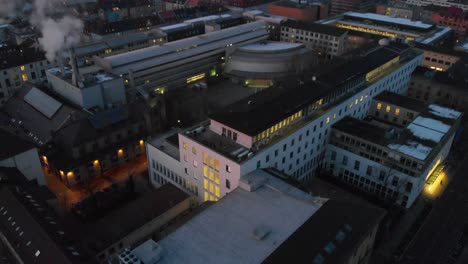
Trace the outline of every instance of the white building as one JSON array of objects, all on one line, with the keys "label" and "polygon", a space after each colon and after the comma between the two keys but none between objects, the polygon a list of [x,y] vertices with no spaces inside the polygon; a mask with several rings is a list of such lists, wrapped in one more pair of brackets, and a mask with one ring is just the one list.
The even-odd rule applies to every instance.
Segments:
[{"label": "white building", "polygon": [[[138,247],[132,251],[132,255],[154,259],[158,259],[157,264],[175,263],[286,263],[292,259],[297,263],[366,263],[365,256],[371,254],[377,228],[383,216],[383,210],[362,202],[346,202],[311,196],[307,193],[290,185],[281,179],[281,175],[274,171],[256,170],[242,177],[237,188],[228,195],[195,216],[157,243],[144,243],[145,249]],[[361,213],[356,217],[356,210]]]},{"label": "white building", "polygon": [[226,108],[225,112],[210,116],[210,120],[172,136],[167,140],[168,135],[147,142],[147,153],[151,182],[157,186],[168,181],[197,195],[201,201],[218,200],[238,186],[240,177],[258,168],[273,167],[302,181],[307,181],[314,175],[324,156],[331,125],[348,115],[358,118],[366,117],[372,97],[386,89],[398,93],[406,93],[412,70],[421,63],[422,54],[402,44],[393,44],[389,46],[374,46],[365,56],[357,55],[344,63],[330,65],[314,77],[297,84],[291,80],[291,87],[270,88],[238,102]]},{"label": "white building", "polygon": [[332,128],[330,142],[327,149],[325,168],[330,174],[349,184],[407,208],[411,206],[427,184],[430,189],[435,180],[430,177],[436,168],[443,163],[449,152],[457,128],[461,118],[461,113],[453,110],[435,105],[425,105],[422,101],[387,92],[379,94],[373,101],[369,110],[374,119],[369,122],[347,117],[334,124]]},{"label": "white building", "polygon": [[302,43],[307,47],[312,49],[322,54],[327,58],[330,59],[334,57],[342,55],[346,50],[346,40],[349,32],[345,29],[316,23],[307,23],[291,20],[289,20],[281,25],[281,31],[280,40],[285,42]]},{"label": "white building", "polygon": [[164,44],[96,60],[97,64],[107,71],[125,78],[127,83],[131,86],[140,87],[147,89],[147,91],[166,91],[176,87],[185,87],[190,84],[206,79],[213,73],[220,73],[226,49],[235,45],[248,44],[268,39],[268,33],[265,28],[267,23],[258,21],[197,36],[170,42]]}]

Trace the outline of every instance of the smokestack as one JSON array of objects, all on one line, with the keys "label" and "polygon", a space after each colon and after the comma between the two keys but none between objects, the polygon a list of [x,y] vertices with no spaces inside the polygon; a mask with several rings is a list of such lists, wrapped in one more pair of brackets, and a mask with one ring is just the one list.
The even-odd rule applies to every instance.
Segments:
[{"label": "smokestack", "polygon": [[76,86],[78,85],[78,80],[80,79],[79,70],[78,66],[75,52],[73,47],[71,48],[70,49],[70,62],[72,69],[72,84]]}]

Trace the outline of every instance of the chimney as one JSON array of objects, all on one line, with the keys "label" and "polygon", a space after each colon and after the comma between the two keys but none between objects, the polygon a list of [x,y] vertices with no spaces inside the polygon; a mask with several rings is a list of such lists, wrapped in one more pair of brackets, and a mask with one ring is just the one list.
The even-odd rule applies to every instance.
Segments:
[{"label": "chimney", "polygon": [[80,79],[79,70],[78,66],[75,52],[73,46],[70,50],[70,62],[72,69],[72,84],[76,86],[78,85],[78,80]]}]

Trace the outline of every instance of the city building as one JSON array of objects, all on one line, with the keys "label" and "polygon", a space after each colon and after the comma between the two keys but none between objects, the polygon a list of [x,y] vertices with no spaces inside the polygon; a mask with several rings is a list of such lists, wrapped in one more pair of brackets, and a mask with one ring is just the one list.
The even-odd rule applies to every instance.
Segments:
[{"label": "city building", "polygon": [[276,177],[276,173],[263,170],[255,170],[242,177],[237,188],[214,204],[205,209],[154,245],[158,249],[153,256],[159,258],[158,263],[187,263],[197,259],[207,263],[284,263],[294,258],[294,263],[326,263],[367,263],[366,256],[371,254],[377,229],[384,214],[383,210],[364,203],[355,203],[331,200],[312,196]]},{"label": "city building", "polygon": [[281,25],[281,33],[280,40],[285,42],[302,43],[307,47],[316,51],[324,57],[328,59],[341,55],[345,52],[347,40],[348,32],[346,29],[315,23],[305,23],[293,20],[289,20]]},{"label": "city building", "polygon": [[86,109],[98,108],[99,109],[105,109],[109,107],[120,106],[126,104],[127,101],[125,88],[123,79],[119,77],[102,71],[100,72],[80,73],[80,69],[72,63],[72,67],[52,68],[48,69],[46,73],[50,89],[77,106]]},{"label": "city building", "polygon": [[202,22],[205,26],[205,31],[206,33],[215,31],[244,24],[244,18],[237,14],[222,14],[220,15],[213,15],[200,17],[184,21],[184,23],[189,24],[196,24]]},{"label": "city building", "polygon": [[250,10],[242,13],[242,15],[246,21],[247,23],[255,21],[262,21],[266,23],[267,23],[267,30],[270,34],[269,40],[278,41],[280,40],[280,36],[281,24],[287,20],[287,18],[286,17],[278,16],[274,16],[267,14],[266,15],[263,11],[257,10]]},{"label": "city building", "polygon": [[48,61],[46,60],[43,52],[34,47],[30,47],[27,43],[20,45],[11,45],[0,47],[0,57],[2,58],[0,62],[0,106],[4,104],[16,89],[20,88],[25,81],[36,83],[46,81],[46,70],[50,65]]},{"label": "city building", "polygon": [[274,167],[292,176],[297,180],[306,182],[314,176],[323,159],[331,125],[347,115],[361,118],[365,117],[372,97],[385,90],[406,94],[412,70],[422,62],[422,53],[412,49],[407,45],[395,43],[383,46],[374,43],[365,50],[361,50],[353,57],[340,59],[323,66],[314,73],[304,74],[304,79],[293,78],[282,85],[264,90],[227,107],[220,112],[209,116],[209,120],[181,132],[168,134],[150,140],[146,143],[150,179],[157,186],[164,182],[170,182],[197,195],[200,201],[216,200],[224,196],[238,186],[241,177],[258,168]]},{"label": "city building", "polygon": [[299,21],[310,23],[319,20],[324,19],[328,17],[329,9],[329,4],[327,3],[316,2],[316,3],[299,3],[287,0],[288,1],[282,1],[276,2],[269,4],[267,12],[270,14],[280,16]]},{"label": "city building", "polygon": [[317,57],[311,50],[306,48],[303,44],[280,42],[274,42],[268,41],[236,47],[227,50],[224,71],[224,75],[229,77],[233,81],[237,83],[244,83],[246,86],[258,88],[265,88],[273,86],[274,83],[309,71],[317,64]]},{"label": "city building", "polygon": [[157,5],[153,5],[154,0],[123,1],[117,1],[99,0],[97,2],[100,9],[99,12],[101,17],[103,17],[106,21],[111,22],[120,21],[133,18],[144,17],[150,16],[154,14],[158,11]]},{"label": "city building", "polygon": [[413,21],[409,19],[401,18],[397,18],[371,13],[346,12],[346,13],[336,17],[320,21],[321,24],[333,25],[340,28],[368,33],[393,39],[404,42],[415,42],[437,46],[448,43],[452,41],[453,30],[451,28],[447,27],[438,26],[433,23],[426,23],[419,21]]},{"label": "city building", "polygon": [[147,129],[144,117],[134,104],[106,109],[94,109],[84,110],[50,91],[39,89],[27,83],[22,87],[5,103],[0,116],[5,129],[32,143],[40,149],[41,156],[40,160],[44,169],[57,177],[68,186],[72,186],[102,175],[107,170],[115,167],[127,161],[133,160],[144,154],[144,140],[147,134]]},{"label": "city building", "polygon": [[169,226],[177,221],[177,217],[191,209],[194,204],[190,195],[170,184],[166,184],[155,190],[143,194],[139,194],[135,199],[128,201],[94,221],[82,222],[75,221],[68,223],[67,228],[79,234],[81,245],[90,252],[96,262],[101,263],[108,263],[107,260],[114,258],[122,250],[126,248],[133,247],[149,239],[155,239]]},{"label": "city building", "polygon": [[423,51],[424,53],[424,58],[423,62],[421,66],[425,67],[439,71],[446,71],[453,65],[462,58],[468,55],[461,51],[452,49],[450,47],[444,48],[446,47],[436,47],[429,45],[422,44],[416,43],[415,47]]},{"label": "city building", "polygon": [[52,263],[77,264],[92,263],[94,262],[79,245],[77,238],[70,233],[65,231],[63,222],[59,220],[46,201],[54,198],[52,194],[47,190],[26,184],[22,185],[3,186],[0,190],[0,225],[2,229],[0,234],[2,238],[0,243],[5,249],[6,254],[1,256],[12,263],[30,263],[45,264]]},{"label": "city building", "polygon": [[421,101],[390,92],[382,92],[373,99],[370,106],[369,113],[372,117],[367,120],[361,120],[351,117],[344,118],[332,126],[330,140],[326,153],[325,172],[363,191],[368,192],[403,207],[410,208],[427,185],[433,189],[432,183],[437,182],[433,173],[444,161],[450,150],[455,133],[460,123],[461,117],[461,112],[439,106],[434,104],[428,105]]},{"label": "city building", "polygon": [[15,135],[0,129],[0,145],[2,146],[0,150],[0,167],[12,168],[16,168],[29,180],[36,180],[39,185],[46,185],[46,180],[42,168],[38,150],[35,145]]},{"label": "city building", "polygon": [[105,58],[98,58],[97,64],[107,71],[116,75],[121,75],[131,87],[139,87],[149,92],[163,93],[170,92],[175,88],[185,87],[213,77],[222,72],[222,67],[226,49],[232,46],[252,43],[268,39],[268,33],[265,28],[267,23],[258,21],[198,36],[171,42],[160,45]]},{"label": "city building", "polygon": [[433,103],[452,108],[465,112],[468,111],[468,79],[466,73],[468,69],[467,65],[468,63],[465,57],[454,64],[445,72],[440,72],[429,68],[419,67],[415,70],[411,78],[411,82],[408,91],[408,96],[423,100],[429,103]]},{"label": "city building", "polygon": [[330,2],[331,6],[330,11],[330,15],[334,16],[337,15],[347,12],[351,11],[362,12],[374,12],[375,8],[375,1],[371,0],[354,0],[350,1],[346,0],[331,0]]},{"label": "city building", "polygon": [[432,5],[446,7],[455,7],[460,8],[464,10],[468,10],[468,4],[462,1],[454,0],[443,0],[439,1],[435,0],[405,0],[405,2],[412,5],[421,6],[430,6]]},{"label": "city building", "polygon": [[202,20],[197,22],[189,23],[181,23],[170,25],[160,27],[159,30],[165,34],[168,42],[189,38],[191,37],[200,35],[205,34],[205,25]]},{"label": "city building", "polygon": [[459,41],[463,41],[467,33],[468,27],[468,10],[463,12],[463,9],[455,7],[447,7],[449,8],[444,8],[436,12],[432,16],[432,21],[442,26],[452,28],[454,31],[454,39]]},{"label": "city building", "polygon": [[241,8],[245,8],[260,5],[265,4],[270,2],[274,2],[271,0],[227,0],[225,4],[226,4],[229,6]]},{"label": "city building", "polygon": [[94,63],[93,58],[94,56],[105,57],[123,53],[159,44],[167,42],[166,35],[154,30],[150,32],[133,32],[122,35],[99,36],[91,33],[91,39],[74,47],[74,53],[76,57],[78,66],[80,67],[92,65]]},{"label": "city building", "polygon": [[398,18],[401,18],[413,20],[413,21],[432,22],[432,16],[435,11],[430,8],[413,5],[405,2],[395,1],[388,1],[388,2],[376,5],[376,13],[382,15]]}]

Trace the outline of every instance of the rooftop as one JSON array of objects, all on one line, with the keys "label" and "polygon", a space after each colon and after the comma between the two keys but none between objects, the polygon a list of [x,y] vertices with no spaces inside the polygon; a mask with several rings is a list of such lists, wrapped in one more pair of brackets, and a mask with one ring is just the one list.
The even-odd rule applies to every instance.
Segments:
[{"label": "rooftop", "polygon": [[[28,103],[25,97],[34,89],[38,89],[29,83],[25,83],[22,87],[15,91],[14,95],[6,102],[0,112],[0,124],[4,129],[31,141],[40,146],[50,141],[52,137],[52,132],[56,131],[68,122],[70,121],[71,116],[78,118],[82,117],[86,115],[80,110],[66,104],[62,104],[51,116],[45,110],[39,110],[41,106]],[[55,100],[53,96],[47,95],[49,97]]]},{"label": "rooftop", "polygon": [[409,19],[402,18],[398,18],[382,15],[371,13],[346,12],[344,15],[345,18],[358,18],[364,20],[371,20],[379,22],[384,22],[388,23],[397,24],[401,26],[409,27],[426,30],[431,28],[434,27],[434,24],[430,24],[419,21],[413,21]]},{"label": "rooftop", "polygon": [[292,50],[304,47],[304,45],[300,43],[279,42],[269,41],[265,41],[267,42],[262,42],[258,43],[248,44],[240,47],[239,50],[253,52],[263,53],[280,52]]},{"label": "rooftop", "polygon": [[0,149],[0,161],[4,160],[5,159],[10,158],[29,150],[33,148],[35,148],[34,144],[19,137],[15,135],[5,131],[2,129],[0,129],[0,145],[2,146]]},{"label": "rooftop", "polygon": [[136,199],[126,202],[119,208],[115,209],[104,216],[93,222],[78,222],[70,223],[69,228],[72,228],[82,235],[81,240],[88,245],[93,245],[95,251],[99,252],[107,247],[140,228],[157,217],[162,215],[175,206],[189,198],[190,196],[172,184],[168,183],[155,190],[143,194]]},{"label": "rooftop", "polygon": [[[104,83],[119,78],[119,77],[113,75],[105,72],[101,70],[101,71],[86,73],[81,73],[79,76],[78,83],[77,87],[83,89],[98,84]],[[57,67],[48,69],[48,73],[49,73],[61,79],[66,81],[72,85],[73,70],[69,67],[65,67],[62,69]]]},{"label": "rooftop", "polygon": [[288,20],[281,25],[283,27],[287,27],[309,31],[328,35],[337,36],[339,37],[347,33],[348,30],[341,28],[322,24],[314,23],[309,23],[293,20]]},{"label": "rooftop", "polygon": [[180,227],[168,236],[158,242],[165,253],[159,263],[260,263],[268,256],[308,219],[318,211],[322,203],[317,203],[313,197],[287,184],[262,170],[257,170],[241,178],[239,187],[199,214]]},{"label": "rooftop", "polygon": [[263,36],[267,37],[268,32],[264,29],[266,24],[265,22],[258,21],[225,29],[171,42],[156,46],[154,46],[104,58],[99,60],[100,65],[116,74],[127,74],[130,69],[134,72],[141,71],[148,68],[155,67],[160,65],[211,51],[218,50],[223,51],[226,45],[242,43],[251,39]]},{"label": "rooftop", "polygon": [[69,234],[65,232],[61,223],[57,221],[55,215],[35,190],[37,188],[21,187],[17,186],[15,187],[3,187],[0,191],[0,225],[3,234],[8,239],[10,243],[14,243],[15,249],[22,259],[24,263],[93,263],[73,240]]},{"label": "rooftop", "polygon": [[318,211],[311,217],[271,254],[262,262],[266,264],[281,263],[287,263],[291,260],[291,256],[294,256],[294,263],[322,263],[320,260],[323,259],[323,263],[344,263],[349,259],[359,245],[363,238],[367,236],[374,226],[378,225],[385,214],[384,210],[363,202],[330,199],[322,205]]},{"label": "rooftop", "polygon": [[424,112],[427,108],[427,103],[421,100],[415,99],[411,97],[405,96],[387,91],[385,91],[381,93],[374,97],[374,100],[380,101],[399,106],[419,112]]},{"label": "rooftop", "polygon": [[[254,136],[275,124],[279,121],[299,111],[305,106],[314,102],[324,97],[337,89],[341,88],[342,84],[348,82],[354,78],[363,78],[369,72],[403,53],[408,50],[408,45],[394,44],[387,46],[375,46],[372,50],[362,54],[358,54],[348,59],[336,59],[312,73],[306,73],[307,79],[302,83],[298,83],[296,79],[287,81],[284,87],[273,87],[252,95],[229,106],[225,107],[224,111],[210,115],[210,118],[248,135]],[[311,81],[310,76],[315,74],[317,81]],[[340,71],[340,75],[335,74]]]}]

